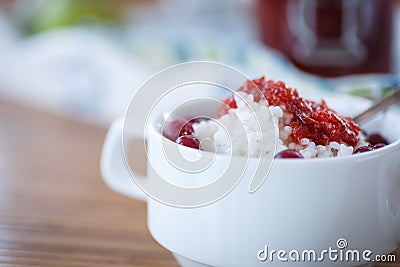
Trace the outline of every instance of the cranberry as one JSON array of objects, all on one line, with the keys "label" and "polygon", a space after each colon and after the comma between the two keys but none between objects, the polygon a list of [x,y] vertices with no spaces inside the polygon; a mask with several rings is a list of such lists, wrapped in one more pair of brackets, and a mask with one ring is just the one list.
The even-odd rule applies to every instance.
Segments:
[{"label": "cranberry", "polygon": [[368,135],[366,139],[366,141],[368,141],[371,145],[375,145],[381,143],[387,145],[388,145],[388,141],[378,133],[373,133],[369,135]]},{"label": "cranberry", "polygon": [[205,121],[209,120],[209,118],[204,116],[198,116],[200,117],[196,117],[189,120],[191,121],[188,121],[192,124],[196,123],[200,123],[201,121]]},{"label": "cranberry", "polygon": [[181,135],[176,141],[176,143],[189,147],[197,149],[199,149],[200,145],[200,143],[198,139],[192,135]]},{"label": "cranberry", "polygon": [[176,140],[181,136],[184,135],[189,135],[193,134],[192,122],[179,118],[181,119],[176,119],[172,121],[168,122],[166,122],[163,128],[162,135],[174,142]]},{"label": "cranberry", "polygon": [[374,147],[368,146],[362,146],[358,148],[353,152],[353,154],[357,154],[366,152],[373,151],[374,149]]},{"label": "cranberry", "polygon": [[303,158],[303,156],[298,152],[294,150],[289,149],[285,149],[287,150],[284,150],[278,153],[275,157],[276,158]]},{"label": "cranberry", "polygon": [[193,122],[194,123],[191,119],[191,121],[186,122],[182,128],[179,133],[179,136],[186,135],[192,135],[194,131],[193,127],[192,126]]},{"label": "cranberry", "polygon": [[382,143],[377,143],[379,144],[375,144],[373,147],[374,149],[378,149],[386,146],[386,144]]}]

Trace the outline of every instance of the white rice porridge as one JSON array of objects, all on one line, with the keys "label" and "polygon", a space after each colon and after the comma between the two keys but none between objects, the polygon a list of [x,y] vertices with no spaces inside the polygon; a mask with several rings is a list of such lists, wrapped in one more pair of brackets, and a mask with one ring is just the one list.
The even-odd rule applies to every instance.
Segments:
[{"label": "white rice porridge", "polygon": [[[193,124],[194,134],[200,141],[200,148],[207,151],[211,151],[219,153],[254,157],[260,155],[260,153],[273,153],[276,144],[275,154],[287,149],[297,150],[305,158],[321,158],[351,155],[356,148],[369,144],[365,140],[364,136],[360,134],[358,144],[354,147],[336,142],[330,142],[327,146],[318,145],[305,138],[301,139],[300,144],[293,142],[291,134],[293,130],[289,125],[293,115],[286,113],[278,106],[267,106],[263,103],[254,102],[254,98],[252,94],[247,94],[243,92],[236,92],[241,97],[234,96],[237,104],[237,108],[229,110],[227,114],[218,119],[212,120],[205,120]],[[211,142],[201,142],[206,139],[213,141]],[[269,114],[266,116],[257,116],[260,114]],[[248,104],[248,105],[240,98],[242,97]],[[269,109],[270,113],[265,110]]]}]

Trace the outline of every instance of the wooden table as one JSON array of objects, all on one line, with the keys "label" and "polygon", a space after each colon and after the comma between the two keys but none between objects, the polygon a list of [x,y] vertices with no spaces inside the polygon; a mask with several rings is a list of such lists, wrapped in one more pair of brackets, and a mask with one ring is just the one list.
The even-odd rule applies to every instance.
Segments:
[{"label": "wooden table", "polygon": [[146,224],[146,204],[118,194],[110,190],[102,181],[99,169],[99,157],[106,130],[105,128],[80,123],[60,117],[10,104],[0,100],[0,266],[178,266],[172,255],[153,240],[148,232]]},{"label": "wooden table", "polygon": [[[152,239],[146,227],[146,208],[144,203],[120,195],[108,189],[101,179],[99,168],[99,157],[106,129],[101,127],[81,123],[46,113],[8,103],[0,100],[0,266],[178,266],[172,255]],[[395,264],[381,264],[376,266],[400,266],[400,263]],[[400,253],[396,254],[400,262]]]}]

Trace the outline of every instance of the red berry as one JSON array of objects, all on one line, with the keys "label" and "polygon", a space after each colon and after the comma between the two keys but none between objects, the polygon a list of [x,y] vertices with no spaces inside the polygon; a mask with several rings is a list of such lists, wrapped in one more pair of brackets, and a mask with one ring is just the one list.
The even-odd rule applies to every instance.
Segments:
[{"label": "red berry", "polygon": [[388,141],[378,133],[373,133],[369,135],[368,135],[366,139],[366,141],[368,141],[371,145],[375,145],[381,143],[387,145],[388,143]]},{"label": "red berry", "polygon": [[181,135],[176,141],[176,143],[189,147],[197,149],[199,149],[200,143],[198,139],[192,135]]},{"label": "red berry", "polygon": [[373,147],[374,149],[378,149],[386,146],[386,144],[382,143],[377,143],[379,144],[375,144]]},{"label": "red berry", "polygon": [[206,117],[194,117],[196,118],[192,118],[189,122],[193,124],[196,123],[201,123],[199,122],[204,121],[210,119]]},{"label": "red berry", "polygon": [[189,121],[187,122],[186,122],[182,128],[179,133],[179,136],[188,135],[192,135],[194,131],[193,126],[192,128],[192,124],[195,122]]},{"label": "red berry", "polygon": [[162,133],[165,137],[173,141],[177,140],[179,136],[185,135],[189,135],[193,134],[192,122],[180,118],[169,122],[166,122],[163,128]]},{"label": "red berry", "polygon": [[366,152],[373,151],[374,149],[374,147],[368,146],[362,146],[358,148],[353,152],[353,154],[357,154]]},{"label": "red berry", "polygon": [[275,157],[276,158],[304,158],[300,153],[294,150],[289,149],[285,149],[287,150],[284,150],[278,153]]}]

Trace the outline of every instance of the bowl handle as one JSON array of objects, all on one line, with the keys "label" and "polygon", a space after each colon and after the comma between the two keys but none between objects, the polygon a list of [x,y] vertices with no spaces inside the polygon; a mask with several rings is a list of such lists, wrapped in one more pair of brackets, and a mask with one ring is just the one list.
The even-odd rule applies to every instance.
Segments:
[{"label": "bowl handle", "polygon": [[[143,201],[147,201],[147,197],[144,192],[140,189],[131,177],[125,161],[125,158],[123,152],[122,133],[123,125],[123,119],[119,118],[112,123],[106,136],[102,151],[100,166],[103,179],[110,188],[117,192]],[[141,176],[136,173],[132,173],[136,178]]]}]

